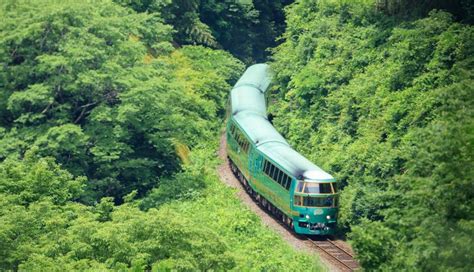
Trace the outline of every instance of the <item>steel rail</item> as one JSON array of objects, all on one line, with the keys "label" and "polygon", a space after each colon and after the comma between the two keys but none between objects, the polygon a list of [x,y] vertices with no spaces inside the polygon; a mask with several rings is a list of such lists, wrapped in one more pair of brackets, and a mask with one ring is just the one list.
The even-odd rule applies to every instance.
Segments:
[{"label": "steel rail", "polygon": [[328,239],[326,241],[330,243],[336,247],[340,250],[347,254],[348,255],[352,258],[354,259],[354,258],[353,254],[347,251],[343,248],[334,243],[332,240]]},{"label": "steel rail", "polygon": [[349,256],[352,260],[342,260],[342,259],[335,256],[335,254],[330,252],[325,248],[321,245],[320,246],[317,242],[309,238],[307,239],[318,248],[320,249],[339,263],[341,264],[350,271],[352,271],[356,270],[356,268],[351,266],[346,263],[347,261],[352,262],[357,262],[353,259],[353,255],[351,254],[328,239],[320,242],[329,242],[329,244],[338,250]]}]

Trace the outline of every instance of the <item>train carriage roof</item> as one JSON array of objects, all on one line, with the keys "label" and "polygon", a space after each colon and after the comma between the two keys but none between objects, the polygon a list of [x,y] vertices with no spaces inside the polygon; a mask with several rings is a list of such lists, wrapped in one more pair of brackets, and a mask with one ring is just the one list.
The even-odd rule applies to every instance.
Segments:
[{"label": "train carriage roof", "polygon": [[253,87],[247,85],[243,85],[235,88],[231,91],[232,111],[233,116],[241,112],[245,112],[249,111],[258,115],[266,116],[266,111],[265,98],[264,93]]},{"label": "train carriage roof", "polygon": [[234,88],[241,87],[239,86],[249,85],[255,87],[263,93],[266,91],[271,82],[271,73],[268,65],[264,64],[256,64],[247,68],[247,69],[242,76],[235,85]]},{"label": "train carriage roof", "polygon": [[264,64],[257,64],[249,67],[235,85],[231,92],[232,110],[232,114],[234,115],[244,111],[250,111],[262,116],[266,116],[266,109],[265,96],[264,94],[268,87],[271,81],[271,78],[268,65]]},{"label": "train carriage roof", "polygon": [[297,178],[303,178],[307,180],[322,181],[334,181],[333,177],[307,159],[289,146],[276,142],[270,142],[260,145],[257,149],[261,152],[289,172],[289,173]]},{"label": "train carriage roof", "polygon": [[248,136],[253,143],[258,146],[265,143],[272,142],[277,142],[284,145],[289,145],[286,140],[285,140],[265,117],[249,112],[242,112],[233,117],[234,119],[244,131]]},{"label": "train carriage roof", "polygon": [[268,65],[264,64],[256,64],[248,68],[236,84],[231,93],[232,116],[234,120],[244,131],[261,152],[295,177],[309,180],[320,181],[334,181],[333,177],[318,167],[289,146],[287,142],[266,118],[266,107],[264,94],[270,83],[271,77]]}]

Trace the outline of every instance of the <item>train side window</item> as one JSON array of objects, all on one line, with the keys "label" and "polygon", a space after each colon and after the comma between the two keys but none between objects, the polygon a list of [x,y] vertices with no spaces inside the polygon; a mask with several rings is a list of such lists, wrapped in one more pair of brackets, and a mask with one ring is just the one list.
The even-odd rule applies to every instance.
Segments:
[{"label": "train side window", "polygon": [[285,187],[288,191],[290,187],[291,186],[291,182],[292,180],[290,176],[287,176],[287,178]]},{"label": "train side window", "polygon": [[279,184],[283,186],[284,188],[286,181],[286,175],[282,170],[279,178]]},{"label": "train side window", "polygon": [[271,166],[273,165],[269,162],[267,162],[267,171],[266,172],[267,176],[270,176],[272,170]]},{"label": "train side window", "polygon": [[268,161],[266,160],[264,160],[263,172],[266,173],[268,172]]},{"label": "train side window", "polygon": [[286,173],[282,172],[282,174],[280,178],[280,184],[284,187],[286,187],[286,179],[287,181],[286,177],[287,177]]},{"label": "train side window", "polygon": [[288,175],[286,174],[284,174],[282,181],[282,185],[286,188],[287,181],[288,179]]},{"label": "train side window", "polygon": [[273,173],[275,169],[275,168],[273,164],[270,164],[270,166],[269,177],[272,178],[273,177]]},{"label": "train side window", "polygon": [[273,175],[272,179],[276,182],[278,183],[278,176],[280,172],[280,171],[277,167]]},{"label": "train side window", "polygon": [[280,184],[280,179],[282,172],[279,168],[277,174],[275,177],[275,181]]},{"label": "train side window", "polygon": [[287,174],[286,176],[285,189],[288,190],[289,190],[289,189],[291,185],[291,179]]},{"label": "train side window", "polygon": [[291,178],[287,175],[285,177],[285,189],[289,190],[288,189],[290,186],[291,182]]}]

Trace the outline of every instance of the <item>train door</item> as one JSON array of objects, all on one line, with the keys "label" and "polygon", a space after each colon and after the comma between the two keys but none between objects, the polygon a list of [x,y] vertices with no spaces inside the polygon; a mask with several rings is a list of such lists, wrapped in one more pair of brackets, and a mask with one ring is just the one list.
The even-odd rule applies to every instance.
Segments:
[{"label": "train door", "polygon": [[252,186],[254,180],[260,178],[261,171],[263,160],[263,156],[260,155],[255,147],[252,147],[251,153],[249,157],[249,167],[251,174],[251,178]]}]

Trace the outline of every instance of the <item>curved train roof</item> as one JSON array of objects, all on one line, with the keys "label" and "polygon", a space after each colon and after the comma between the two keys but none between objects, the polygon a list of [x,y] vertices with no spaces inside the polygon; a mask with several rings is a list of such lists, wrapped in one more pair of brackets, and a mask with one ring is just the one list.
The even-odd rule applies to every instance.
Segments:
[{"label": "curved train roof", "polygon": [[256,64],[248,68],[231,91],[231,99],[232,115],[235,121],[245,132],[252,142],[256,145],[258,150],[282,167],[291,174],[298,178],[302,177],[305,179],[319,181],[334,181],[333,177],[321,169],[289,146],[286,140],[284,139],[267,119],[266,114],[265,92],[271,81],[271,76],[268,65],[264,64]]},{"label": "curved train roof", "polygon": [[294,176],[298,178],[303,176],[305,179],[321,181],[334,181],[334,178],[329,174],[324,171],[300,154],[289,146],[278,143],[273,142],[269,142],[258,147],[261,152],[283,167]]}]

